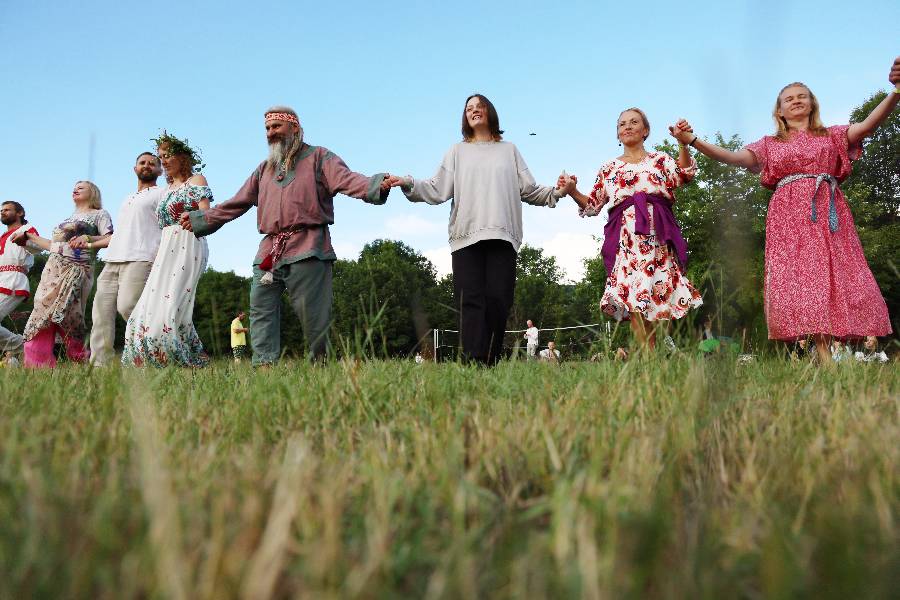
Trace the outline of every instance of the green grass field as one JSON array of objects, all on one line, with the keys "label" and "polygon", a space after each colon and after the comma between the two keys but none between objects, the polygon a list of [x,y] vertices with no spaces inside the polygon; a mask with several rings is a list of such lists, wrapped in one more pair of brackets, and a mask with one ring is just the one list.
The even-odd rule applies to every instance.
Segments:
[{"label": "green grass field", "polygon": [[746,366],[681,357],[665,362],[541,365],[508,362],[492,370],[395,361],[337,362],[321,368],[292,361],[264,373],[222,362],[203,371],[95,371],[73,365],[35,375],[21,369],[0,371],[0,597],[5,598],[670,598],[896,598],[900,561],[899,526],[900,380],[896,366],[848,365],[830,371],[769,358]]}]

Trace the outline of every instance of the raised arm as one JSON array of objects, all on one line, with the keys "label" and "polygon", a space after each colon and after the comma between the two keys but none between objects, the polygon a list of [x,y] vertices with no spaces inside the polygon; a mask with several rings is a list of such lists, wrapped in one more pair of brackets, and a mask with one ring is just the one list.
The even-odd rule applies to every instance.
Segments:
[{"label": "raised arm", "polygon": [[541,186],[537,184],[522,156],[516,147],[514,154],[515,158],[520,196],[522,201],[533,205],[542,206],[555,207],[559,198],[565,195],[561,190],[553,187],[545,186]]},{"label": "raised arm", "polygon": [[871,135],[891,113],[900,101],[900,56],[894,60],[889,76],[889,81],[896,86],[871,112],[862,122],[850,125],[847,131],[848,142],[851,146],[859,144],[864,138]]},{"label": "raised arm", "polygon": [[[735,152],[702,140],[693,133],[693,129],[685,119],[681,119],[674,125],[669,127],[670,133],[684,146],[692,146],[700,152],[712,159],[723,163],[744,168],[754,172],[759,172],[761,168],[755,155],[749,150],[744,148]],[[679,155],[679,163],[681,163],[681,155]]]},{"label": "raised arm", "polygon": [[389,179],[389,175],[385,173],[378,173],[370,177],[353,171],[348,167],[340,157],[328,150],[322,159],[321,168],[327,190],[333,195],[339,193],[363,200],[368,203],[380,205],[386,202],[390,188],[383,185],[385,179]]},{"label": "raised arm", "polygon": [[441,204],[454,196],[455,148],[453,146],[445,155],[436,173],[432,178],[417,180],[410,176],[401,178],[395,177],[391,179],[391,184],[400,186],[405,196],[412,202],[423,202],[433,205]]},{"label": "raised arm", "polygon": [[[180,219],[180,224],[185,230],[192,231],[199,237],[213,233],[227,223],[243,215],[252,207],[257,205],[259,189],[259,182],[266,163],[262,163],[248,179],[233,198],[213,208],[202,209],[202,204],[200,210],[183,213]],[[209,206],[208,199],[205,205]]]}]

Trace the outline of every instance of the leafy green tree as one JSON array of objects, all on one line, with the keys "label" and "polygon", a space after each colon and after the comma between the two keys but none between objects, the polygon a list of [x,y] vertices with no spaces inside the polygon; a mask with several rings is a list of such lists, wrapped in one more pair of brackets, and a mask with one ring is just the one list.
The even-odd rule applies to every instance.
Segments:
[{"label": "leafy green tree", "polygon": [[220,356],[230,354],[230,324],[239,311],[243,311],[249,314],[249,301],[250,279],[236,274],[232,271],[222,272],[210,268],[202,274],[198,282],[193,317],[194,324],[207,352],[211,355]]},{"label": "leafy green tree", "polygon": [[430,342],[430,329],[437,323],[447,324],[452,304],[442,293],[438,285],[434,267],[429,260],[402,242],[387,240],[376,240],[364,247],[357,261],[338,261],[335,265],[334,290],[334,343],[341,345],[339,340],[352,341],[347,350],[356,350],[354,340],[368,340],[365,349],[389,355],[408,354],[414,351],[421,342]]},{"label": "leafy green tree", "polygon": [[[866,258],[884,297],[893,320],[894,332],[900,331],[900,111],[895,110],[865,143],[863,154],[854,164],[852,174],[842,185],[853,215]],[[851,112],[850,122],[861,122],[886,95],[880,91]]]}]

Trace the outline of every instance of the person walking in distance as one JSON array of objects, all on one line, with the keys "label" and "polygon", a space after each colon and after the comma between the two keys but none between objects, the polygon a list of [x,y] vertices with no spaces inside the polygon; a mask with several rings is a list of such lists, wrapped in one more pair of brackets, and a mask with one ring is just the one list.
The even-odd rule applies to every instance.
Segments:
[{"label": "person walking in distance", "polygon": [[231,344],[234,362],[239,364],[247,355],[246,333],[250,330],[244,327],[242,322],[246,315],[244,311],[240,311],[230,325],[231,339]]},{"label": "person walking in distance", "polygon": [[523,336],[526,341],[527,360],[534,360],[537,355],[537,350],[539,343],[539,330],[534,325],[530,318],[527,322],[527,328]]}]

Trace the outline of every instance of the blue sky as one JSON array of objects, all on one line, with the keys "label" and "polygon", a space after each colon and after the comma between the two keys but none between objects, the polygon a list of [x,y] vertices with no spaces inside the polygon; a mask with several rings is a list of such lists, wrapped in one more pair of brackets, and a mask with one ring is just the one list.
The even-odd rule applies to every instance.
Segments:
[{"label": "blue sky", "polygon": [[[720,131],[750,140],[770,132],[774,96],[785,83],[802,79],[818,94],[826,124],[847,122],[849,112],[872,93],[888,87],[887,72],[896,54],[900,2],[879,0],[865,3],[748,1],[696,3],[516,2],[224,2],[139,3],[95,1],[27,3],[0,0],[0,115],[0,200],[15,199],[25,204],[30,219],[43,233],[70,214],[73,182],[88,177],[90,139],[96,139],[92,176],[114,218],[124,197],[134,189],[133,160],[163,127],[201,148],[216,201],[227,200],[267,153],[261,113],[272,104],[291,104],[299,113],[308,142],[334,150],[356,171],[431,176],[449,146],[459,140],[459,121],[466,95],[478,90],[497,105],[506,140],[516,143],[538,181],[550,186],[562,169],[578,175],[585,189],[601,163],[618,154],[614,124],[621,109],[637,105],[647,111],[652,127],[650,146],[665,138],[667,124],[684,115],[702,136]],[[438,207],[410,204],[396,189],[382,208],[341,196],[335,199],[334,243],[341,258],[355,258],[364,244],[379,237],[401,240],[430,257],[442,273],[450,269],[446,233],[449,203]],[[557,256],[571,278],[580,278],[580,258],[595,254],[599,219],[580,219],[568,199],[554,210],[525,206],[525,241]],[[253,211],[209,238],[212,267],[247,274],[259,240]]]}]

